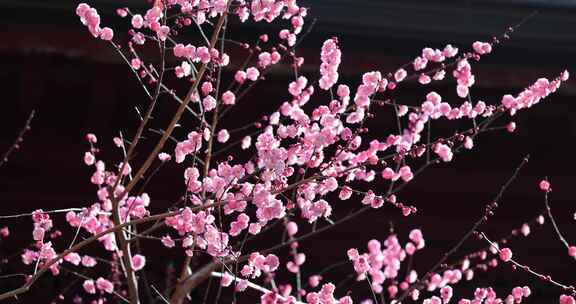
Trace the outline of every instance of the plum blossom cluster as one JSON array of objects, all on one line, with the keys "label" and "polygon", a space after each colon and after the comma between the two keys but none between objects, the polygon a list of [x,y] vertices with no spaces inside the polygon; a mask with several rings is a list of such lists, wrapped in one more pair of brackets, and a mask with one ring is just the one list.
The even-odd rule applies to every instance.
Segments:
[{"label": "plum blossom cluster", "polygon": [[245,277],[255,278],[261,276],[262,272],[266,273],[270,273],[276,271],[280,265],[278,257],[273,254],[270,254],[265,256],[257,252],[250,254],[249,259],[249,265],[244,265],[240,273]]},{"label": "plum blossom cluster", "polygon": [[98,37],[103,40],[109,41],[113,39],[114,33],[112,29],[108,27],[100,28],[100,17],[96,9],[91,7],[85,3],[82,3],[77,6],[76,13],[80,18],[81,22],[86,26],[87,26],[90,32],[94,37]]},{"label": "plum blossom cluster", "polygon": [[334,296],[335,288],[335,284],[327,283],[322,286],[319,292],[312,292],[308,293],[306,297],[307,303],[312,304],[327,304],[331,303],[344,304],[353,304],[351,296],[347,296],[337,299]]},{"label": "plum blossom cluster", "polygon": [[[353,302],[350,296],[346,296],[336,299],[334,295],[336,285],[329,283],[323,285],[321,289],[317,292],[311,292],[307,294],[306,298],[306,302],[310,304],[352,304]],[[303,303],[298,301],[292,296],[287,296],[284,294],[289,294],[291,288],[286,288],[282,294],[271,292],[265,293],[261,298],[261,303],[266,304],[294,303]]]},{"label": "plum blossom cluster", "polygon": [[94,294],[98,291],[102,292],[103,293],[109,293],[107,294],[113,293],[114,289],[114,287],[113,283],[108,280],[101,277],[96,280],[96,281],[89,279],[84,281],[83,283],[83,287],[86,292],[90,294]]},{"label": "plum blossom cluster", "polygon": [[[45,234],[53,228],[53,222],[49,215],[42,210],[37,210],[32,213],[32,217],[34,224],[34,228],[32,232],[32,238],[35,242],[35,248],[31,250],[29,249],[24,250],[24,252],[21,257],[24,264],[29,265],[37,261],[39,263],[44,263],[51,260],[56,257],[56,252],[53,247],[52,242],[46,239],[52,237],[52,235],[48,236]],[[51,270],[53,274],[59,274],[59,269],[57,264],[51,266],[50,270]]]},{"label": "plum blossom cluster", "polygon": [[[456,303],[461,304],[484,303],[488,304],[505,303],[505,304],[522,303],[525,299],[531,295],[531,291],[529,287],[526,286],[522,287],[514,287],[509,295],[503,298],[499,298],[495,291],[491,288],[478,288],[474,293],[474,299],[461,299]],[[440,298],[434,297],[436,298],[431,298],[428,302],[424,301],[423,303],[431,304],[434,303],[447,303],[447,301],[443,302]]]},{"label": "plum blossom cluster", "polygon": [[467,97],[469,93],[469,88],[475,83],[475,79],[471,71],[471,66],[468,61],[468,60],[464,59],[459,61],[456,68],[453,73],[454,78],[456,79],[458,84],[457,89],[457,95],[463,98]]},{"label": "plum blossom cluster", "polygon": [[[357,280],[363,280],[366,276],[370,275],[371,288],[378,294],[383,292],[383,283],[387,280],[394,280],[398,277],[401,264],[407,256],[414,255],[416,251],[424,248],[425,242],[421,231],[416,229],[410,232],[410,241],[403,246],[400,243],[396,235],[392,234],[385,240],[383,249],[381,243],[376,240],[371,240],[368,244],[369,253],[360,254],[357,249],[350,249],[347,253],[348,257],[353,263],[354,269],[359,276]],[[410,284],[414,283],[417,278],[416,271],[411,271],[406,280],[400,284],[405,289]],[[391,297],[394,298],[398,289],[397,285],[389,285],[388,290]]]},{"label": "plum blossom cluster", "polygon": [[[53,223],[49,215],[41,210],[37,210],[32,213],[32,218],[34,222],[34,228],[32,234],[35,243],[31,249],[25,249],[21,256],[22,261],[25,265],[29,265],[36,263],[40,266],[47,264],[57,258],[57,253],[53,246],[52,240],[57,239],[61,234],[60,230],[47,234],[53,229]],[[87,255],[81,256],[77,253],[73,252],[64,256],[63,260],[59,260],[55,263],[51,264],[49,267],[53,275],[57,275],[60,273],[60,269],[59,265],[64,261],[76,266],[82,265],[84,267],[94,267],[97,263],[95,259]]]},{"label": "plum blossom cluster", "polygon": [[[397,278],[398,270],[406,256],[411,256],[418,250],[424,248],[424,239],[420,230],[416,229],[410,232],[409,236],[410,240],[402,249],[395,234],[390,235],[384,243],[386,247],[383,251],[380,242],[372,239],[368,244],[369,253],[359,254],[356,248],[348,250],[347,256],[353,264],[354,269],[359,276],[357,280],[363,280],[370,275],[370,286],[375,293],[384,293],[383,283],[388,281],[387,295],[392,303],[401,303],[404,294],[408,293],[413,301],[418,301],[422,291],[418,284],[422,282],[415,270],[411,270],[403,281]],[[444,275],[436,274],[431,275],[425,282],[425,291],[432,293],[439,293],[424,299],[420,302],[426,304],[437,304],[450,303],[454,295],[454,286],[463,278],[460,269],[451,270],[449,269],[444,271]],[[484,303],[520,303],[532,294],[528,286],[516,287],[504,298],[499,298],[496,293],[491,287],[485,288],[476,288],[473,299],[463,298],[455,302],[461,304]],[[463,265],[462,270],[466,270],[469,264]]]},{"label": "plum blossom cluster", "polygon": [[543,99],[558,89],[563,81],[567,81],[569,77],[569,73],[565,70],[558,78],[551,81],[545,78],[539,78],[536,82],[516,96],[508,95],[503,96],[502,101],[502,105],[513,115],[519,110],[529,108],[538,103]]},{"label": "plum blossom cluster", "polygon": [[[207,64],[211,62],[218,65],[225,66],[229,64],[229,56],[226,54],[220,54],[219,50],[214,48],[210,49],[206,46],[196,47],[189,44],[185,46],[182,44],[176,44],[173,49],[174,57],[186,59],[180,65],[175,67],[174,71],[177,78],[181,78],[190,76],[192,71],[192,64],[197,63]],[[202,91],[207,94],[205,89]]]},{"label": "plum blossom cluster", "polygon": [[[446,73],[444,69],[440,69],[432,73],[428,73],[424,70],[432,63],[442,63],[447,59],[455,57],[458,53],[459,49],[449,44],[442,49],[434,49],[427,47],[423,49],[421,55],[415,58],[412,63],[413,70],[418,73],[418,82],[423,85],[426,85],[430,83],[434,80],[438,81],[444,79]],[[408,75],[405,69],[398,69],[394,75],[395,80],[399,82],[403,80]]]},{"label": "plum blossom cluster", "polygon": [[337,39],[333,38],[325,41],[322,47],[321,52],[321,57],[322,63],[320,67],[320,73],[322,76],[319,81],[319,87],[324,90],[328,90],[338,82],[339,75],[338,74],[338,68],[341,62],[341,52],[339,48]]},{"label": "plum blossom cluster", "polygon": [[[469,254],[460,268],[446,269],[443,274],[437,273],[427,274],[420,278],[416,270],[410,270],[404,279],[398,277],[402,264],[407,257],[413,258],[415,252],[424,248],[425,242],[422,232],[418,229],[414,229],[409,234],[407,243],[402,247],[396,235],[392,234],[384,241],[384,249],[379,241],[375,240],[368,241],[368,253],[361,253],[355,248],[348,250],[347,255],[357,275],[357,281],[368,281],[372,290],[376,293],[384,293],[391,303],[400,303],[407,293],[411,300],[423,303],[449,303],[454,297],[454,289],[462,279],[471,280],[471,264],[469,259],[479,255],[482,260],[486,259],[486,251]],[[531,295],[531,289],[527,286],[513,288],[511,292],[504,297],[498,297],[496,293],[491,287],[483,288],[477,288],[472,299],[462,298],[454,302],[463,304],[480,303],[521,303]],[[305,298],[307,303],[352,303],[352,298],[347,296],[339,299],[334,297],[334,284],[330,283],[320,284],[323,279],[322,275],[311,275],[308,279],[309,288],[321,287],[318,291],[314,291],[299,289],[297,294]],[[265,291],[261,298],[261,303],[300,303],[291,293],[294,288],[290,285],[280,285],[277,292]],[[250,257],[249,264],[244,266],[242,274],[246,276],[253,275],[253,269],[261,270],[266,273],[265,269],[270,269],[269,264],[276,266],[278,257],[269,255],[265,256],[254,252]],[[221,285],[229,287],[233,279],[232,275],[228,274],[222,277]],[[234,288],[238,291],[243,291],[250,285],[246,279],[240,279],[241,283]],[[491,254],[498,254],[499,250],[493,246],[489,246]],[[294,233],[296,228],[294,225],[287,225],[287,229]],[[427,298],[420,300],[424,293],[433,294]],[[523,224],[521,230],[526,231],[527,224]],[[562,301],[568,301],[568,296],[563,296]],[[539,216],[535,221],[539,224],[541,220]],[[493,268],[498,264],[490,262]],[[482,264],[478,264],[477,268],[481,269]],[[286,266],[290,270],[291,262]],[[256,266],[259,260],[261,266]],[[265,263],[270,259],[272,263]]]},{"label": "plum blossom cluster", "polygon": [[185,208],[182,213],[174,217],[169,217],[165,220],[167,225],[177,230],[180,235],[188,235],[182,242],[182,247],[187,249],[186,252],[189,256],[193,256],[193,250],[195,246],[205,250],[210,254],[214,256],[224,256],[228,255],[228,248],[227,248],[229,236],[225,233],[219,232],[218,228],[215,227],[214,222],[215,218],[211,215],[207,215],[204,211],[201,211],[196,214],[192,212],[190,208]]}]

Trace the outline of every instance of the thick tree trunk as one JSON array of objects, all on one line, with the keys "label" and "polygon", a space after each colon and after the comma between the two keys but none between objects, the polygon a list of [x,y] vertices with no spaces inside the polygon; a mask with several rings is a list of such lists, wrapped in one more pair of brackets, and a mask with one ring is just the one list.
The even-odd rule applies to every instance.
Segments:
[{"label": "thick tree trunk", "polygon": [[205,281],[210,277],[212,272],[218,269],[222,264],[214,261],[204,266],[196,272],[191,275],[186,279],[178,283],[172,296],[170,300],[170,304],[180,304],[185,303],[185,299],[190,293],[193,290]]}]

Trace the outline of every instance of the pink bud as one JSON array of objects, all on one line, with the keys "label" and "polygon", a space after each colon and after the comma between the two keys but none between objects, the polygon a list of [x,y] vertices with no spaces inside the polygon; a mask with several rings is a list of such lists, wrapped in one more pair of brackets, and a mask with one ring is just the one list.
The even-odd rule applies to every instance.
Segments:
[{"label": "pink bud", "polygon": [[100,37],[101,39],[106,41],[110,41],[113,39],[114,33],[112,29],[108,27],[103,27],[100,33]]},{"label": "pink bud", "polygon": [[382,177],[387,180],[389,180],[393,178],[395,174],[394,170],[388,167],[382,171]]},{"label": "pink bud", "polygon": [[576,246],[571,246],[568,248],[568,252],[569,256],[576,258]]},{"label": "pink bud", "polygon": [[45,229],[44,229],[40,227],[36,227],[33,231],[33,239],[36,241],[42,241],[44,237],[45,233]]},{"label": "pink bud", "polygon": [[260,74],[260,73],[258,69],[254,67],[251,67],[246,70],[246,78],[252,81],[256,81],[259,78]]},{"label": "pink bud", "polygon": [[91,294],[95,294],[96,292],[96,290],[95,285],[93,280],[85,280],[83,284],[83,287],[86,292]]},{"label": "pink bud", "polygon": [[236,100],[236,98],[235,94],[230,91],[227,91],[222,94],[222,98],[223,104],[228,105],[234,105]]},{"label": "pink bud", "polygon": [[531,289],[527,286],[526,286],[522,287],[523,298],[524,297],[529,297],[531,294]]},{"label": "pink bud", "polygon": [[174,241],[171,237],[167,235],[167,236],[162,237],[161,241],[165,247],[170,248],[174,247],[175,246],[175,242]]},{"label": "pink bud", "polygon": [[87,141],[93,144],[97,143],[97,137],[92,133],[87,133],[85,137]]},{"label": "pink bud", "polygon": [[166,162],[171,160],[171,156],[168,154],[163,152],[159,154],[158,155],[158,159],[162,162]]},{"label": "pink bud", "polygon": [[511,260],[513,254],[512,253],[511,249],[507,248],[504,248],[500,250],[499,256],[502,261],[507,262]]},{"label": "pink bud", "polygon": [[128,14],[127,10],[123,8],[118,8],[116,11],[117,15],[123,18],[127,16]]},{"label": "pink bud", "polygon": [[230,136],[227,130],[225,129],[223,129],[218,132],[217,137],[218,142],[223,143],[227,142],[230,137]]},{"label": "pink bud", "polygon": [[547,192],[551,191],[550,185],[551,186],[550,182],[546,180],[542,180],[539,184],[539,186],[541,190]]},{"label": "pink bud", "polygon": [[569,73],[566,69],[565,72],[564,70],[561,76],[561,80],[563,81],[567,81],[569,78]]},{"label": "pink bud", "polygon": [[318,275],[314,275],[309,277],[309,283],[310,287],[314,288],[317,287],[322,279],[322,277]]},{"label": "pink bud", "polygon": [[406,70],[402,69],[400,69],[396,71],[394,75],[394,80],[395,78],[396,82],[400,82],[404,80],[406,78],[407,74]]},{"label": "pink bud", "polygon": [[137,14],[133,16],[131,22],[132,25],[135,29],[139,29],[143,26],[144,22],[143,17],[139,14]]},{"label": "pink bud", "polygon": [[84,159],[85,164],[89,166],[93,165],[95,162],[95,158],[93,154],[94,153],[89,152],[85,152]]},{"label": "pink bud", "polygon": [[294,222],[290,221],[286,226],[287,231],[290,236],[291,236],[295,235],[298,231],[298,225]]},{"label": "pink bud", "polygon": [[10,231],[8,227],[4,227],[0,229],[0,236],[3,237],[8,237],[10,235]]},{"label": "pink bud", "polygon": [[571,296],[565,295],[561,295],[560,298],[560,304],[576,304],[576,300]]},{"label": "pink bud", "polygon": [[131,67],[136,70],[139,70],[141,67],[141,60],[138,58],[133,58],[131,61]]},{"label": "pink bud", "polygon": [[235,81],[241,84],[242,82],[243,84],[246,79],[246,72],[242,71],[237,71],[234,78],[235,78]]},{"label": "pink bud", "polygon": [[107,293],[112,293],[114,289],[114,287],[112,283],[108,280],[101,277],[96,280],[96,286],[98,289]]},{"label": "pink bud", "polygon": [[133,269],[136,271],[143,269],[146,263],[146,259],[144,256],[137,254],[132,257],[132,261]]}]

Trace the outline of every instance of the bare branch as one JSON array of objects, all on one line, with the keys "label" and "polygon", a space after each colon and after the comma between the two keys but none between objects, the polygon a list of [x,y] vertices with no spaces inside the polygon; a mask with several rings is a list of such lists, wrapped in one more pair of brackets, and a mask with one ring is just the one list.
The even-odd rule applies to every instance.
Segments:
[{"label": "bare branch", "polygon": [[3,155],[0,159],[0,167],[1,167],[6,163],[8,162],[9,158],[14,151],[20,148],[20,146],[24,139],[24,135],[31,129],[31,123],[35,115],[35,110],[32,110],[27,119],[24,126],[20,131],[17,137],[14,142],[10,147]]}]

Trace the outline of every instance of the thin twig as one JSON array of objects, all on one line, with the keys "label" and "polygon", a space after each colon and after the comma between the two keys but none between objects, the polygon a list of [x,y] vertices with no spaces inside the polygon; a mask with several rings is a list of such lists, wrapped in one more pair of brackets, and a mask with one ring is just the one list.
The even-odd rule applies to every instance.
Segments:
[{"label": "thin twig", "polygon": [[[42,213],[49,214],[66,213],[72,211],[80,212],[84,210],[83,208],[68,208],[66,209],[58,209],[54,210],[42,211]],[[1,216],[0,215],[0,219],[8,219],[25,217],[29,217],[33,215],[33,213],[23,213],[21,214]],[[110,215],[112,213],[108,212],[101,211],[96,214],[106,215]]]},{"label": "thin twig", "polygon": [[544,198],[545,208],[548,216],[551,222],[555,232],[559,239],[562,244],[568,249],[571,247],[561,232],[559,228],[551,211],[551,209],[548,196],[549,196],[549,191],[545,191],[545,200]]},{"label": "thin twig", "polygon": [[[272,293],[272,291],[254,283],[247,280],[245,280],[247,284],[247,286],[253,289],[261,292],[264,294]],[[211,276],[214,277],[221,278],[226,274],[224,274],[220,272],[211,272]],[[276,293],[276,297],[283,301],[288,301],[288,299]],[[233,280],[239,282],[244,280],[237,277],[233,277]],[[303,304],[305,303],[298,301],[296,301],[292,303],[299,304]],[[228,274],[231,276],[233,275]]]},{"label": "thin twig", "polygon": [[[460,248],[466,240],[467,240],[473,235],[480,225],[487,221],[488,217],[487,213],[491,210],[487,207],[485,211],[482,215],[464,235],[452,248],[442,255],[441,259],[423,276],[402,294],[398,300],[400,302],[404,299],[424,280],[425,280],[444,264],[446,260]],[[517,167],[511,177],[506,181],[490,204],[486,205],[488,206],[492,205],[496,207],[502,196],[507,189],[516,178],[523,167],[528,163],[529,159],[529,155],[527,155]]]},{"label": "thin twig", "polygon": [[[510,259],[509,262],[513,264],[517,268],[519,268],[532,275],[542,280],[550,283],[558,287],[562,288],[565,292],[569,292],[573,295],[576,295],[576,291],[574,287],[563,284],[556,281],[552,279],[550,275],[545,275],[537,272],[533,270],[528,266],[520,263],[515,259]],[[483,239],[487,242],[500,253],[499,247],[487,237],[485,233],[480,231],[479,232]]]},{"label": "thin twig", "polygon": [[32,110],[27,119],[23,128],[19,132],[17,137],[14,142],[10,147],[4,154],[0,159],[0,167],[2,167],[7,161],[8,163],[9,158],[14,151],[20,148],[20,144],[23,142],[24,136],[31,128],[31,123],[35,115],[35,110]]},{"label": "thin twig", "polygon": [[151,285],[152,290],[156,293],[163,302],[169,304],[168,298],[167,300],[166,297],[160,293],[154,285]]}]

